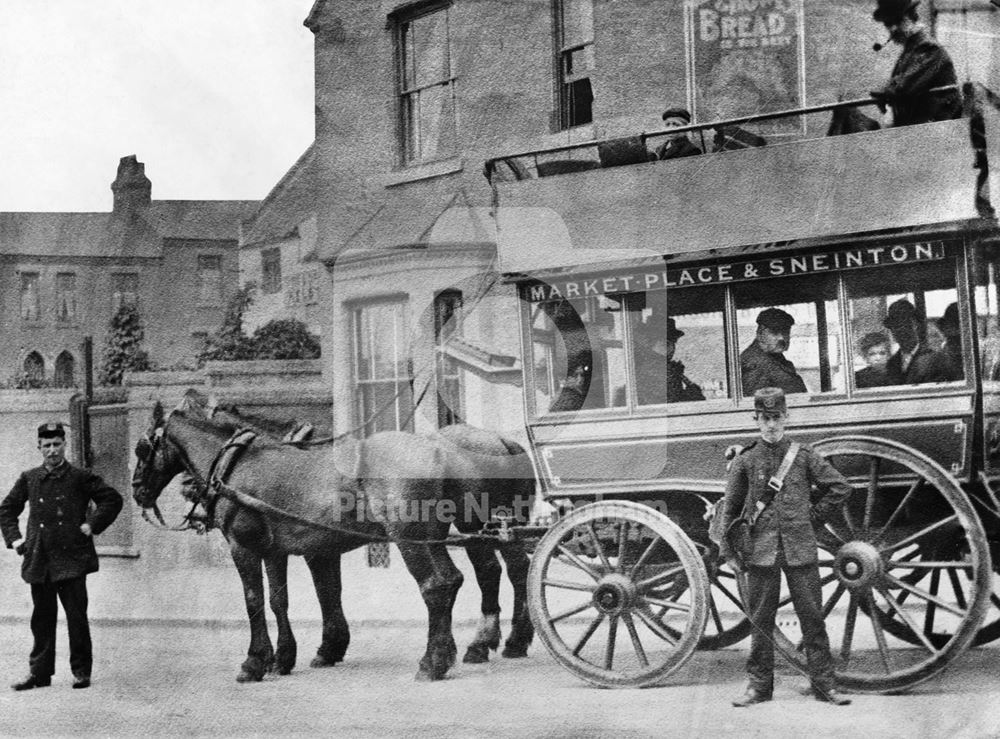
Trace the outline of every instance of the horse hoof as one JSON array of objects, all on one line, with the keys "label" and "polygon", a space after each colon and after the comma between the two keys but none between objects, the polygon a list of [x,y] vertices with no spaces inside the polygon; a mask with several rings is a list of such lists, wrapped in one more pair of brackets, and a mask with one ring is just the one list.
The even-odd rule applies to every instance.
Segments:
[{"label": "horse hoof", "polygon": [[236,678],[237,683],[261,682],[264,676],[252,673],[244,669],[239,672]]},{"label": "horse hoof", "polygon": [[282,676],[287,675],[291,673],[293,669],[293,665],[283,665],[276,668],[276,673]]},{"label": "horse hoof", "polygon": [[343,660],[333,660],[320,655],[317,655],[311,660],[310,665],[311,668],[321,668],[334,666]]},{"label": "horse hoof", "polygon": [[439,673],[428,671],[423,669],[419,669],[415,676],[415,681],[420,682],[431,682],[443,680],[446,674],[443,672]]},{"label": "horse hoof", "polygon": [[485,645],[469,645],[463,659],[463,663],[470,664],[480,664],[489,662],[489,648]]},{"label": "horse hoof", "polygon": [[519,646],[505,645],[505,646],[501,654],[503,658],[524,658],[528,656],[528,650],[526,646]]}]

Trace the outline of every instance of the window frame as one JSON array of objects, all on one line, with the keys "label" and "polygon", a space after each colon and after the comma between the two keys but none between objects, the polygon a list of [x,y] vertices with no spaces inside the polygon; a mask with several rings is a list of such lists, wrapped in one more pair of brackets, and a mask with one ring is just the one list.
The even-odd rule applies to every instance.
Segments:
[{"label": "window frame", "polygon": [[[446,343],[453,336],[461,338],[463,334],[462,309],[464,305],[464,296],[461,290],[454,289],[444,289],[434,295],[434,332],[436,359],[435,364],[435,384],[437,396],[437,422],[439,428],[463,422],[465,414],[464,387],[461,370],[456,360],[447,353]],[[450,391],[449,382],[454,389],[454,393]]]},{"label": "window frame", "polygon": [[[403,9],[392,15],[395,74],[394,92],[396,115],[397,165],[403,169],[451,159],[459,154],[459,124],[457,86],[452,43],[452,0],[436,0]],[[445,34],[445,53],[447,68],[444,76],[432,82],[407,86],[407,52],[406,33],[408,25],[422,18],[444,12]],[[411,99],[416,98],[419,112],[419,97],[424,91],[445,86],[450,105],[453,146],[451,151],[438,151],[433,155],[423,156],[423,137],[418,129],[414,137],[413,124],[408,114]],[[419,129],[419,113],[416,118]],[[444,130],[439,126],[438,131]]]},{"label": "window frame", "polygon": [[[54,289],[55,305],[55,321],[57,325],[66,326],[72,326],[77,324],[79,319],[77,297],[78,292],[77,273],[69,271],[56,272]],[[68,305],[69,309],[66,316],[62,317],[62,297],[67,293],[72,297]],[[67,278],[71,278],[72,288],[68,289],[61,284]]]},{"label": "window frame", "polygon": [[282,276],[281,253],[280,247],[269,247],[260,250],[261,264],[261,276],[260,289],[263,294],[272,295],[280,293],[282,289]]},{"label": "window frame", "polygon": [[[349,305],[351,338],[351,378],[354,392],[353,414],[357,433],[363,438],[383,429],[376,426],[383,413],[381,411],[370,418],[366,417],[366,388],[391,384],[393,388],[394,430],[413,431],[415,411],[413,387],[414,383],[413,359],[407,352],[405,357],[406,375],[399,374],[400,363],[406,349],[406,337],[408,333],[408,296],[391,296],[356,302]],[[361,345],[363,340],[369,343],[369,359],[375,356],[372,352],[373,340],[372,332],[365,337],[361,335],[365,325],[363,318],[364,312],[384,307],[391,307],[395,312],[393,319],[393,375],[389,377],[377,377],[363,378]],[[401,386],[407,388],[409,392],[402,392]]]},{"label": "window frame", "polygon": [[[111,272],[111,315],[114,316],[120,310],[123,305],[129,305],[138,309],[140,300],[140,273],[133,271]],[[122,281],[128,278],[134,280],[134,291],[122,290]],[[127,295],[132,295],[131,299],[124,299]]]},{"label": "window frame", "polygon": [[[593,26],[594,0],[584,0],[590,4],[591,28],[589,38],[568,40],[566,25],[566,6],[575,0],[554,0],[552,11],[554,30],[554,73],[556,89],[555,93],[557,110],[556,122],[559,132],[594,123],[593,108],[593,75],[596,68],[596,58],[592,68],[577,72],[567,72],[567,66],[572,63],[573,53],[584,52],[588,49],[591,56],[595,54],[596,46],[595,42],[596,34]],[[588,80],[590,91],[589,116],[584,120],[577,120],[574,85],[584,80]]]},{"label": "window frame", "polygon": [[[35,324],[40,323],[43,319],[41,292],[41,270],[18,270],[19,319],[23,323]],[[34,315],[26,315],[25,307],[26,287],[29,282],[33,282],[34,286]]]},{"label": "window frame", "polygon": [[[198,283],[198,307],[218,307],[224,304],[223,258],[222,254],[206,253],[196,255],[196,271]],[[217,283],[213,295],[206,294],[207,282],[204,275],[210,272],[215,272]],[[202,266],[212,260],[217,267],[210,269]]]}]

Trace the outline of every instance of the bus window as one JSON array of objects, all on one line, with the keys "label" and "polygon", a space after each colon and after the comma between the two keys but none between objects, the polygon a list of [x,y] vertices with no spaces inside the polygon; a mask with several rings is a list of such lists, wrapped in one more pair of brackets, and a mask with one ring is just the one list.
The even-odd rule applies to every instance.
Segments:
[{"label": "bus window", "polygon": [[532,307],[533,314],[531,332],[534,368],[535,409],[537,413],[583,410],[610,407],[614,402],[611,389],[623,384],[625,378],[621,301],[607,296],[546,302]]},{"label": "bus window", "polygon": [[980,263],[976,277],[975,302],[979,335],[980,360],[983,380],[990,382],[1000,381],[1000,291],[997,286],[1000,281],[1000,255],[992,244],[983,248],[983,259]]},{"label": "bus window", "polygon": [[[948,259],[931,263],[910,264],[845,273],[853,341],[857,355],[854,367],[855,386],[859,391],[880,387],[957,381],[963,379],[962,338],[956,290],[954,260]],[[910,290],[901,293],[898,287],[904,285]]]},{"label": "bus window", "polygon": [[836,280],[828,274],[757,281],[740,285],[733,290],[736,306],[743,396],[751,396],[761,387],[779,387],[789,394],[812,392],[846,392],[844,363],[840,355],[841,330],[838,310]]}]

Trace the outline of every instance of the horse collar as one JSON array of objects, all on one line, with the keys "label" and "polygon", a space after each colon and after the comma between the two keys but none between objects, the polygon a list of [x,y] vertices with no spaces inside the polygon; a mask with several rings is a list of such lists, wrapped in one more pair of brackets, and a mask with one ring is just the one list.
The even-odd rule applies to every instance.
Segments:
[{"label": "horse collar", "polygon": [[231,475],[233,470],[245,451],[257,437],[257,433],[248,429],[238,429],[223,446],[210,465],[207,477],[206,508],[211,514],[221,486],[225,484]]}]

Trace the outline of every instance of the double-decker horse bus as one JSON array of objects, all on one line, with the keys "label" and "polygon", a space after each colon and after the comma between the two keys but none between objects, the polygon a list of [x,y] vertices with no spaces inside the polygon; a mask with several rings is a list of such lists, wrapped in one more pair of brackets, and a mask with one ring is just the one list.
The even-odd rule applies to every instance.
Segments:
[{"label": "double-decker horse bus", "polygon": [[[988,166],[1000,155],[1000,111],[988,90],[965,85],[966,116],[941,122],[779,142],[751,134],[755,125],[778,114],[676,128],[715,152],[655,162],[656,133],[535,152],[489,161],[501,272],[517,289],[521,314],[526,426],[543,494],[560,514],[535,547],[529,583],[532,618],[548,650],[570,671],[601,686],[641,686],[664,682],[697,648],[730,646],[749,635],[734,573],[719,564],[709,533],[709,512],[725,491],[727,449],[754,439],[753,392],[761,386],[782,386],[787,395],[791,433],[826,457],[851,480],[853,493],[838,514],[818,532],[823,602],[840,684],[851,691],[899,691],[936,675],[967,648],[1000,637],[1000,614],[993,570],[1000,530],[1000,307],[997,289],[1000,239],[991,199],[999,191]],[[789,660],[802,662],[791,599],[782,597],[775,640]],[[870,100],[786,112],[787,117],[820,117]]]}]

